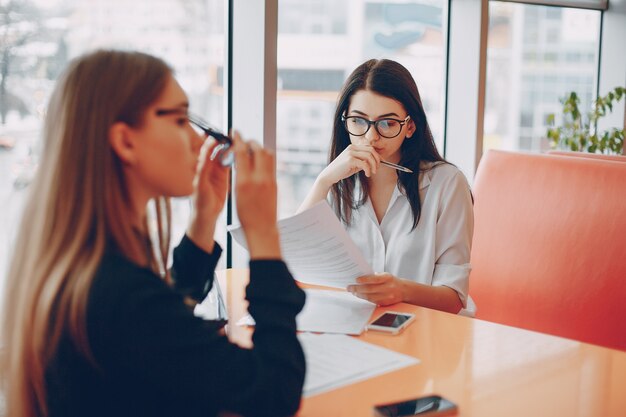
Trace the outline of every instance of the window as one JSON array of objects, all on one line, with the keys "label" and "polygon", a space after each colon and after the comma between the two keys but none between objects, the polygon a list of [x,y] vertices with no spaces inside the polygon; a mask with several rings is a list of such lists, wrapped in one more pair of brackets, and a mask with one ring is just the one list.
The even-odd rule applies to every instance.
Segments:
[{"label": "window", "polygon": [[[279,211],[281,217],[293,214],[308,192],[317,176],[326,165],[337,94],[345,79],[355,67],[370,58],[387,58],[396,60],[406,66],[416,79],[435,140],[442,150],[445,68],[445,9],[448,3],[441,0],[426,0],[405,2],[356,0],[345,2],[309,0],[279,0],[277,124],[277,170],[279,186]],[[323,27],[319,29],[310,23],[318,18],[318,12],[322,14]]]},{"label": "window", "polygon": [[[63,1],[42,1],[32,2],[8,2],[0,7],[4,19],[0,31],[3,42],[0,46],[0,56],[7,56],[6,73],[1,74],[3,81],[0,95],[0,281],[4,277],[8,263],[9,251],[23,207],[28,186],[36,170],[40,147],[40,131],[46,105],[56,79],[69,60],[87,51],[99,48],[134,49],[160,56],[174,67],[178,80],[189,95],[193,111],[203,116],[217,127],[224,128],[223,88],[220,75],[224,64],[225,32],[224,12],[225,0],[136,0],[130,3],[125,0],[96,0],[87,2],[76,0]],[[189,211],[189,202],[185,199],[173,203],[173,232],[176,240],[184,232]],[[218,239],[225,236],[225,221],[221,221]],[[14,42],[4,42],[11,37]]]},{"label": "window", "polygon": [[600,11],[510,3],[491,1],[489,7],[489,22],[485,119],[483,145],[485,151],[491,148],[536,151],[547,150],[550,146],[545,136],[546,128],[545,115],[554,112],[559,114],[561,107],[559,99],[570,91],[576,91],[581,98],[581,109],[589,109],[595,93],[600,26]]}]

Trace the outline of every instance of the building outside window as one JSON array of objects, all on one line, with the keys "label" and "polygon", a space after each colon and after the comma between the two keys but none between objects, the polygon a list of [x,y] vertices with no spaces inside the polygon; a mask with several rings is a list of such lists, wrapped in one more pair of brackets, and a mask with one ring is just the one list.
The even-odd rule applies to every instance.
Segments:
[{"label": "building outside window", "polygon": [[490,1],[489,6],[489,33],[488,37],[486,99],[483,147],[485,151],[491,148],[528,151],[544,151],[549,149],[549,143],[546,137],[546,118],[549,113],[561,114],[561,105],[558,99],[575,90],[581,99],[581,109],[590,109],[595,96],[597,78],[601,11]]},{"label": "building outside window", "polygon": [[277,167],[279,186],[279,216],[287,216],[294,213],[322,169],[326,166],[335,106],[339,90],[351,71],[369,58],[388,58],[398,61],[408,68],[417,82],[435,139],[441,151],[443,142],[443,129],[445,66],[446,1],[438,0],[427,0],[400,2],[390,1],[349,0],[338,2],[334,0],[279,0],[277,131]]},{"label": "building outside window", "polygon": [[[133,0],[83,0],[49,1],[40,0],[35,2],[20,1],[4,2],[0,5],[0,69],[0,190],[0,282],[4,280],[14,237],[30,183],[35,173],[41,150],[41,129],[47,102],[58,76],[72,58],[97,48],[109,48],[137,50],[161,57],[174,67],[176,77],[189,96],[192,111],[201,115],[218,128],[224,128],[223,88],[221,75],[224,64],[225,42],[225,0]],[[173,202],[173,233],[175,243],[184,232],[189,212],[188,199],[179,199]],[[217,240],[225,241],[225,221],[221,221]]]}]

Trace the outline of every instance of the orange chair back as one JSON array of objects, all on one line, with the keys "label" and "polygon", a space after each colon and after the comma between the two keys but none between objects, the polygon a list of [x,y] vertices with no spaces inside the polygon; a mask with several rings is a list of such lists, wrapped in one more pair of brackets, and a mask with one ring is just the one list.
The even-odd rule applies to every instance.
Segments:
[{"label": "orange chair back", "polygon": [[550,150],[552,151],[548,151],[548,154],[555,155],[567,156],[587,158],[594,159],[598,159],[611,161],[626,162],[626,155],[617,155],[595,154],[583,152],[563,151]]},{"label": "orange chair back", "polygon": [[490,150],[482,159],[476,175],[474,187],[475,205],[475,228],[472,252],[472,272],[470,278],[470,292],[478,307],[477,318],[620,349],[626,350],[626,164],[621,162],[556,155],[527,154]]}]

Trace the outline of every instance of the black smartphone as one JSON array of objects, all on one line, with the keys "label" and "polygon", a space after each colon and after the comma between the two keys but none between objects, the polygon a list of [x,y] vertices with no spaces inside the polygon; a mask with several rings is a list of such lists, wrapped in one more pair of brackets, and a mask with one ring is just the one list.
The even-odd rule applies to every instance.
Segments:
[{"label": "black smartphone", "polygon": [[412,322],[415,317],[415,315],[411,313],[407,313],[387,311],[367,326],[368,330],[380,331],[392,334],[398,334],[408,326]]},{"label": "black smartphone", "polygon": [[430,396],[422,397],[401,402],[378,405],[374,407],[375,416],[380,417],[429,416],[449,416],[457,413],[457,406],[450,401],[438,395],[432,395]]}]

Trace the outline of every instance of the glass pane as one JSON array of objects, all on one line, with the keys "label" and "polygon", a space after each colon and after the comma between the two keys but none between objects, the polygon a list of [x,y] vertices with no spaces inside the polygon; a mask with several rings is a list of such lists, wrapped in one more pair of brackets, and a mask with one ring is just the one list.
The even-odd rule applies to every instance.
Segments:
[{"label": "glass pane", "polygon": [[[173,66],[178,80],[189,95],[192,110],[205,118],[218,128],[224,128],[224,98],[222,81],[225,41],[225,0],[136,0],[131,2],[124,0],[75,0],[55,1],[42,0],[35,2],[5,2],[1,5],[0,48],[1,65],[0,104],[0,281],[6,272],[9,250],[22,209],[29,182],[35,173],[40,145],[40,130],[47,101],[55,81],[70,59],[95,48],[133,49],[159,56]],[[174,202],[173,233],[177,241],[184,231],[189,213],[189,203],[186,198]],[[218,241],[225,242],[225,219],[218,233]]]},{"label": "glass pane", "polygon": [[442,150],[445,70],[445,16],[447,3],[442,0],[426,0],[405,2],[354,0],[345,1],[325,0],[279,0],[277,132],[277,164],[279,187],[279,216],[294,214],[316,178],[326,164],[337,94],[347,76],[361,63],[370,58],[388,58],[398,61],[408,68],[417,82],[432,131],[438,146]]},{"label": "glass pane", "polygon": [[595,95],[601,12],[595,11],[491,1],[489,8],[489,24],[486,99],[483,146],[485,151],[491,148],[511,150],[542,151],[549,149],[549,143],[546,137],[546,118],[549,113],[561,114],[561,105],[559,99],[565,96],[567,92],[576,91],[581,99],[580,109],[589,110]]}]

